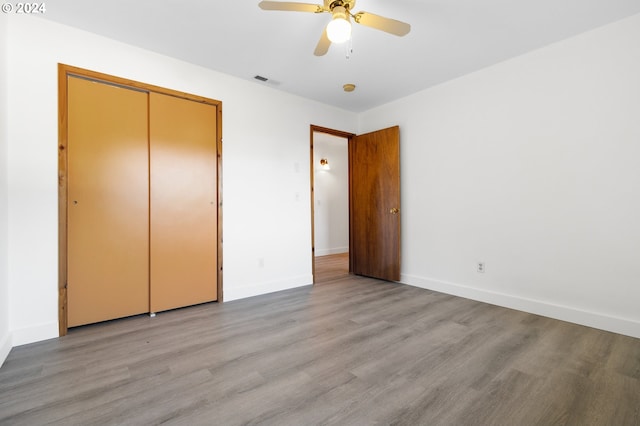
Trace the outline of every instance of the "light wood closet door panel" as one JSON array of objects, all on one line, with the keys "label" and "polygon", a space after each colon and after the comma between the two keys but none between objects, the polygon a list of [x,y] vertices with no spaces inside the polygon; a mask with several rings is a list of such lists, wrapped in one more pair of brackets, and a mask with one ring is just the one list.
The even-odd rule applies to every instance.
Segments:
[{"label": "light wood closet door panel", "polygon": [[148,97],[145,93],[74,77],[68,77],[68,204],[67,208],[68,256],[68,325],[75,326],[148,312],[149,308],[148,245]]},{"label": "light wood closet door panel", "polygon": [[217,300],[217,195],[216,178],[217,156],[216,144],[217,130],[217,110],[215,106],[161,94],[150,93],[150,137],[151,191],[150,214],[151,226],[150,253],[151,311],[156,312],[169,309]]}]

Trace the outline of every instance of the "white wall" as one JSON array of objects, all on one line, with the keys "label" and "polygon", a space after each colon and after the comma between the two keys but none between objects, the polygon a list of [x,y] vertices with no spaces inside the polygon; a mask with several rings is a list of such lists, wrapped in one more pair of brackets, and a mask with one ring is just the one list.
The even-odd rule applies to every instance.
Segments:
[{"label": "white wall", "polygon": [[311,124],[347,131],[354,131],[357,117],[353,114],[287,94],[259,84],[242,80],[38,18],[12,15],[9,19],[9,168],[9,251],[10,329],[13,334],[13,344],[18,345],[57,336],[57,228],[57,63],[63,63],[216,99],[223,101],[223,185],[224,297],[226,301],[311,283],[311,216],[309,173],[309,130]]},{"label": "white wall", "polygon": [[[349,252],[349,229],[348,142],[346,138],[334,136],[324,133],[314,132],[314,193],[315,255],[319,256]],[[330,170],[322,170],[319,163],[321,158],[329,159]]]},{"label": "white wall", "polygon": [[[7,126],[8,122],[7,115],[7,82],[5,78],[0,78],[0,367],[4,361],[12,346],[9,324],[9,298],[7,269],[8,265],[8,245],[7,241],[8,233],[7,207],[8,201],[7,168]],[[5,76],[7,68],[7,23],[8,19],[5,14],[0,14],[0,76]]]},{"label": "white wall", "polygon": [[[359,133],[399,123],[401,130],[403,242],[402,282],[640,337],[640,127],[640,14],[627,19],[550,46],[361,114]],[[486,262],[486,273],[475,272],[478,261]]]}]

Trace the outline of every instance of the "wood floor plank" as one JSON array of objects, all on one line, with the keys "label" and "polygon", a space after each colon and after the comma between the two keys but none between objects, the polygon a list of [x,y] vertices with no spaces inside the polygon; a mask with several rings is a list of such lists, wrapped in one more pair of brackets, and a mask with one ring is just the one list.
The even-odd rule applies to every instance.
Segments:
[{"label": "wood floor plank", "polygon": [[212,303],[163,313],[154,318],[141,316],[71,329],[66,337],[14,348],[0,370],[0,424],[191,425],[371,425],[640,425],[640,340],[400,284],[346,275],[314,285],[222,304]]}]

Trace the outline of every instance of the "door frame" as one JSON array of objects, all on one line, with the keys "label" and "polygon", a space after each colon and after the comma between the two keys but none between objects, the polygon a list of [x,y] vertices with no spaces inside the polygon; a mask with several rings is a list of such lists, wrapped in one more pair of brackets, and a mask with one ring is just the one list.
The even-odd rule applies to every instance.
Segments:
[{"label": "door frame", "polygon": [[[311,208],[311,245],[312,267],[313,284],[316,284],[315,261],[315,190],[314,149],[314,133],[323,133],[347,139],[348,155],[350,157],[351,144],[352,138],[357,136],[353,133],[346,132],[315,125],[310,125],[310,186]],[[351,216],[349,213],[349,273],[352,272],[351,239]],[[349,211],[351,211],[351,170],[349,166],[348,174],[349,174]],[[349,165],[352,163],[348,161]]]},{"label": "door frame", "polygon": [[154,92],[215,106],[217,113],[216,126],[217,124],[216,149],[217,160],[216,171],[217,212],[217,244],[218,248],[216,261],[218,302],[223,302],[222,259],[223,259],[222,242],[222,102],[217,100],[122,78],[98,72],[59,63],[58,68],[58,237],[59,260],[58,265],[58,308],[59,336],[67,335],[68,326],[67,317],[67,214],[68,166],[67,157],[68,135],[68,99],[67,82],[69,76],[77,77],[145,92]]}]

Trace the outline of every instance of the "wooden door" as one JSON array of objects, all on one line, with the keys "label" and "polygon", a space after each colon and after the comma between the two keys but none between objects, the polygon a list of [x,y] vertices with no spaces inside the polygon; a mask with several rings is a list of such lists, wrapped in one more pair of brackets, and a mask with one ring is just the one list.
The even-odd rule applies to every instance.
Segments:
[{"label": "wooden door", "polygon": [[148,139],[147,93],[74,77],[68,77],[68,131],[67,261],[68,326],[75,326],[148,312],[149,302],[148,271]]},{"label": "wooden door", "polygon": [[394,127],[353,137],[350,142],[349,152],[350,172],[350,264],[352,273],[392,281],[400,281],[400,180],[399,127]]},{"label": "wooden door", "polygon": [[150,186],[151,190],[150,205],[150,265],[151,313],[169,309],[217,300],[217,122],[217,110],[216,106],[156,93],[150,93]]}]

